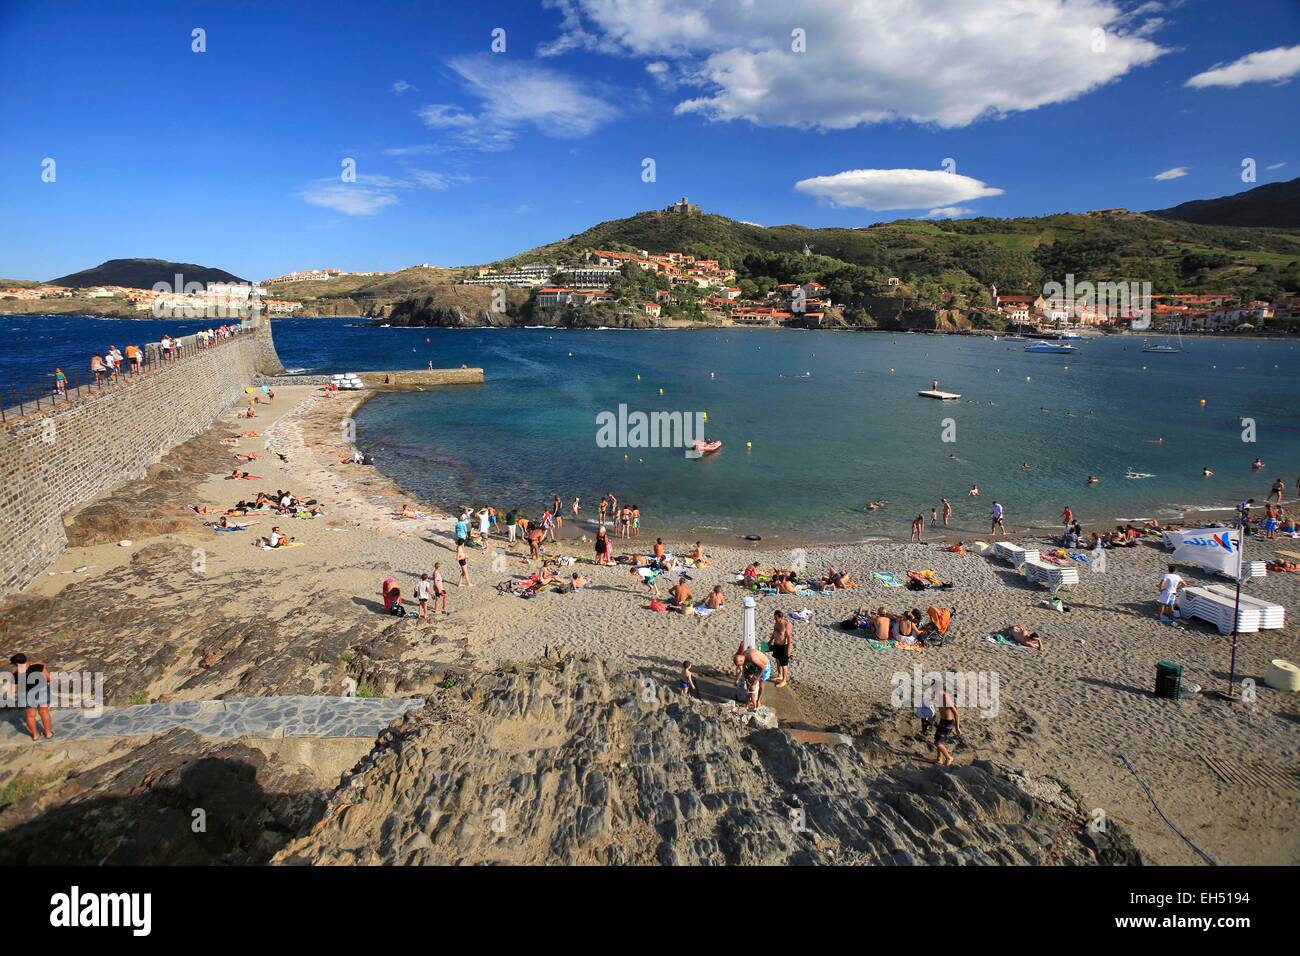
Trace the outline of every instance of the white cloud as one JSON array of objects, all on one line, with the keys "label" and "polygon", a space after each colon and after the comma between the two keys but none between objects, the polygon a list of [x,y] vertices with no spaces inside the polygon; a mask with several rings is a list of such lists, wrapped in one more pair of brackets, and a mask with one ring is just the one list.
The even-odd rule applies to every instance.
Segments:
[{"label": "white cloud", "polygon": [[396,196],[388,189],[358,182],[352,183],[330,180],[314,182],[300,192],[301,198],[310,204],[333,210],[351,216],[361,216],[372,215],[384,208],[397,202]]},{"label": "white cloud", "polygon": [[400,94],[408,91],[419,90],[408,82],[404,80],[398,80],[393,83],[391,88],[395,93]]},{"label": "white cloud", "polygon": [[[833,130],[900,120],[957,128],[981,119],[1071,100],[1151,62],[1167,51],[1147,38],[1160,24],[1123,10],[1116,0],[860,0],[805,0],[795,16],[785,4],[726,0],[553,0],[546,5],[562,11],[562,37],[538,50],[544,55],[578,48],[675,62],[683,81],[699,87],[699,95],[678,102],[677,112],[695,112],[715,120],[746,119],[759,125]],[[806,31],[806,53],[791,52],[791,32],[795,26]]]},{"label": "white cloud", "polygon": [[481,103],[477,112],[448,103],[426,104],[416,112],[425,125],[444,135],[441,143],[386,149],[388,155],[432,154],[457,149],[497,151],[509,148],[516,141],[520,128],[530,124],[544,134],[558,138],[584,137],[617,116],[619,111],[588,84],[540,65],[484,55],[453,58],[448,65],[464,81],[467,91]]},{"label": "white cloud", "polygon": [[989,196],[1001,195],[1005,191],[968,176],[937,170],[911,169],[858,169],[798,181],[795,186],[796,191],[817,197],[819,201],[834,207],[860,208],[875,211],[905,209],[931,209],[935,211],[962,202]]},{"label": "white cloud", "polygon": [[1269,171],[1275,170],[1284,167],[1287,163],[1284,161],[1267,165],[1265,169]]},{"label": "white cloud", "polygon": [[589,84],[534,64],[485,55],[454,58],[449,65],[467,83],[470,93],[482,101],[482,111],[477,122],[504,128],[531,124],[547,135],[566,138],[584,136],[619,115],[617,109],[595,93]]},{"label": "white cloud", "polygon": [[428,104],[418,110],[417,114],[424,123],[431,128],[439,129],[448,128],[456,128],[472,126],[477,122],[474,116],[453,105],[447,104]]},{"label": "white cloud", "polygon": [[398,203],[398,193],[403,190],[416,189],[445,190],[454,185],[470,181],[470,177],[457,174],[446,174],[418,168],[409,168],[402,177],[379,174],[360,175],[355,182],[346,182],[336,179],[321,179],[309,184],[300,191],[299,196],[308,203],[352,216],[367,216]]},{"label": "white cloud", "polygon": [[1262,82],[1284,83],[1300,73],[1300,45],[1289,47],[1280,47],[1264,51],[1257,51],[1226,64],[1220,64],[1187,80],[1185,86],[1196,88],[1221,87],[1235,88],[1247,83]]},{"label": "white cloud", "polygon": [[927,219],[949,219],[958,218],[965,215],[975,214],[977,210],[965,207],[953,206],[948,206],[930,209],[924,218]]},{"label": "white cloud", "polygon": [[1161,181],[1171,180],[1184,177],[1188,174],[1188,167],[1179,166],[1168,169],[1157,174],[1152,177],[1154,180]]}]

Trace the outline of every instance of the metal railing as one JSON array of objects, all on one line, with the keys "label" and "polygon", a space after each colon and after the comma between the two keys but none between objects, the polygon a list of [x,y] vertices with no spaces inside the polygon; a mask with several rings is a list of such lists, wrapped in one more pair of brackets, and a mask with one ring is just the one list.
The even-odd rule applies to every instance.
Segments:
[{"label": "metal railing", "polygon": [[255,327],[233,326],[228,337],[215,339],[207,345],[196,334],[175,339],[172,351],[164,352],[160,343],[149,343],[140,349],[139,361],[124,359],[116,372],[65,372],[66,381],[61,385],[54,380],[52,372],[42,379],[3,384],[0,388],[0,424],[17,421],[90,396],[129,386],[132,382],[234,343],[256,332]]}]

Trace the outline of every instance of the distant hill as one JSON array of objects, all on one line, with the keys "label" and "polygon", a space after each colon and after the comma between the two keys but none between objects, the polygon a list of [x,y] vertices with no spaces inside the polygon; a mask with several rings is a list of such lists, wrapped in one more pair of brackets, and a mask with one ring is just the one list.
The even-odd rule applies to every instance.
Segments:
[{"label": "distant hill", "polygon": [[665,251],[677,250],[735,267],[744,293],[780,282],[816,280],[830,287],[834,301],[845,302],[886,291],[888,278],[896,277],[921,301],[937,302],[947,293],[956,293],[959,305],[986,305],[990,285],[1004,292],[1029,292],[1073,273],[1077,281],[1150,282],[1156,291],[1224,291],[1268,299],[1300,287],[1300,230],[1202,225],[1119,209],[1011,219],[899,220],[863,228],[811,228],[795,225],[764,227],[711,214],[652,211],[605,222],[568,238],[512,256],[499,265],[533,262],[573,262],[589,249]]},{"label": "distant hill", "polygon": [[176,274],[182,275],[185,283],[198,282],[206,285],[211,282],[224,283],[242,283],[246,281],[228,272],[195,264],[152,259],[111,259],[95,267],[50,280],[49,284],[75,288],[114,285],[132,288],[150,289],[159,281],[174,285]]},{"label": "distant hill", "polygon": [[1287,182],[1264,184],[1233,195],[1215,199],[1190,201],[1168,209],[1153,211],[1150,215],[1204,225],[1245,226],[1284,228],[1300,228],[1300,177]]}]

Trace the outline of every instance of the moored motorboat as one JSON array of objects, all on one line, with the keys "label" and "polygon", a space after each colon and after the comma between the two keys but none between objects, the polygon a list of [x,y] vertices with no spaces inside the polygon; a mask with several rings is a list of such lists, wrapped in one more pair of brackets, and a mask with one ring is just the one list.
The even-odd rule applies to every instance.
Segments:
[{"label": "moored motorboat", "polygon": [[1051,353],[1056,354],[1067,353],[1072,353],[1077,351],[1077,347],[1071,345],[1058,342],[1039,341],[1025,347],[1024,351],[1028,353]]}]

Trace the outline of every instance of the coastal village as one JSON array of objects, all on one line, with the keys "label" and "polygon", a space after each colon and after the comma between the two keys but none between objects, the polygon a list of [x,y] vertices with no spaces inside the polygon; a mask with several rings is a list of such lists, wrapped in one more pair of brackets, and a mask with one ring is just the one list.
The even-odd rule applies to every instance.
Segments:
[{"label": "coastal village", "polygon": [[[1300,328],[1300,296],[1293,291],[1266,300],[1227,291],[1170,292],[1152,289],[1150,282],[1068,281],[1013,293],[990,284],[976,294],[961,294],[912,275],[885,275],[832,289],[809,275],[832,280],[809,260],[809,269],[786,267],[788,282],[745,272],[746,263],[674,249],[657,252],[616,243],[609,248],[574,249],[545,262],[503,263],[443,269],[424,263],[393,271],[350,272],[334,267],[298,270],[252,282],[189,282],[181,275],[147,289],[109,284],[80,287],[30,282],[0,286],[0,314],[8,303],[43,302],[43,310],[163,318],[229,318],[253,315],[318,317],[360,315],[384,317],[390,307],[361,292],[366,282],[410,273],[419,289],[459,286],[513,291],[511,314],[518,308],[518,293],[527,294],[524,312],[541,324],[565,324],[566,313],[588,325],[701,323],[848,329],[905,328],[927,331],[1048,333],[1068,329],[1100,333],[1136,329],[1162,333],[1211,333],[1290,332]],[[700,217],[701,209],[684,197],[656,214],[671,221]],[[805,245],[802,257],[789,257],[800,263],[813,252]],[[349,283],[341,295],[330,288],[342,282]],[[338,298],[357,309],[339,311]]]}]

